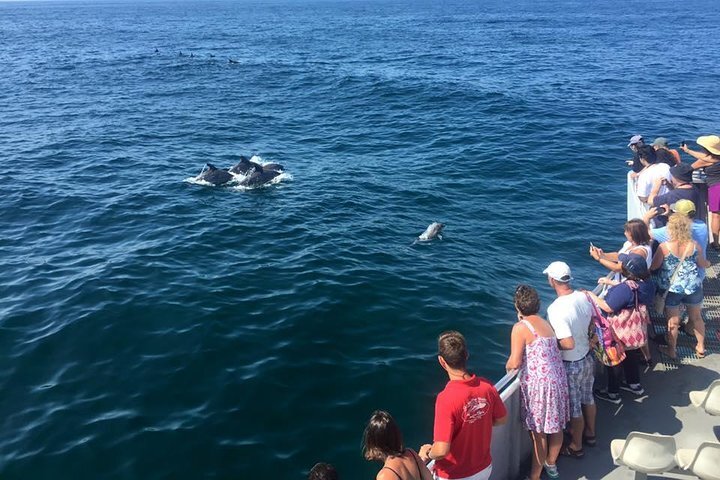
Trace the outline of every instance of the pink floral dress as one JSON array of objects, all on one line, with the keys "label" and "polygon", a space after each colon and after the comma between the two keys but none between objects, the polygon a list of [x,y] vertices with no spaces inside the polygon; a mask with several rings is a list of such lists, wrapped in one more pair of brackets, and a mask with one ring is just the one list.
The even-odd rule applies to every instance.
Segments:
[{"label": "pink floral dress", "polygon": [[569,407],[569,392],[565,370],[555,337],[539,337],[530,323],[524,319],[520,321],[534,334],[535,340],[525,347],[523,364],[520,369],[519,377],[521,386],[521,416],[528,430],[547,434],[561,432],[570,418]]}]

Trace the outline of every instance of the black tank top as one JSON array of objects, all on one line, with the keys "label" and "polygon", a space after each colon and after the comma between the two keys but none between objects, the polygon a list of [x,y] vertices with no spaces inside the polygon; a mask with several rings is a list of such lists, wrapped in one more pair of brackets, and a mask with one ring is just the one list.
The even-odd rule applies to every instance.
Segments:
[{"label": "black tank top", "polygon": [[[422,480],[422,477],[421,470],[418,463],[417,457],[416,455],[411,453],[412,456],[415,461],[419,477],[417,480]],[[402,480],[402,477],[392,468],[387,466],[383,466],[384,469],[388,469],[396,475],[399,480]],[[405,450],[406,453],[409,450]]]}]

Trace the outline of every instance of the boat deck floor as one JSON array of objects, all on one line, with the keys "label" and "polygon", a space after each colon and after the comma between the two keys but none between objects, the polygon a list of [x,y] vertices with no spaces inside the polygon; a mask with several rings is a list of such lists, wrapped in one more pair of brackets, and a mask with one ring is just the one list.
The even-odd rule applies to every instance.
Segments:
[{"label": "boat deck floor", "polygon": [[[704,288],[705,295],[703,313],[706,325],[706,358],[698,359],[694,354],[695,338],[681,332],[678,344],[678,361],[674,361],[658,352],[655,345],[651,345],[653,358],[658,363],[640,375],[645,394],[639,398],[628,392],[621,393],[623,404],[617,405],[595,399],[598,406],[597,425],[597,446],[593,448],[585,447],[585,456],[581,459],[560,456],[558,464],[561,479],[632,479],[635,473],[624,467],[614,466],[610,453],[610,442],[614,439],[623,439],[632,431],[666,434],[674,436],[678,448],[696,448],[704,441],[720,441],[720,416],[712,416],[690,404],[689,392],[693,390],[703,390],[714,380],[720,378],[720,259],[715,251],[710,250],[708,256],[713,265],[707,272]],[[658,334],[666,333],[665,319],[653,318],[652,329]],[[690,474],[668,473],[647,478],[697,478]],[[604,385],[604,378],[598,378],[596,385]]]}]

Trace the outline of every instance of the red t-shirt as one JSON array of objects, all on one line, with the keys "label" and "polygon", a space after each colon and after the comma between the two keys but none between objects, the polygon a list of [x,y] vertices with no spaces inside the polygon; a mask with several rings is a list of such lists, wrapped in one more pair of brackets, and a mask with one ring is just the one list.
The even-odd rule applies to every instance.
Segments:
[{"label": "red t-shirt", "polygon": [[475,474],[488,467],[491,463],[490,444],[494,420],[504,417],[508,413],[496,389],[485,378],[473,376],[470,380],[450,380],[443,391],[438,394],[435,407],[434,442],[449,442],[451,446],[448,455],[435,461],[435,472],[441,477],[449,479],[468,477]]}]

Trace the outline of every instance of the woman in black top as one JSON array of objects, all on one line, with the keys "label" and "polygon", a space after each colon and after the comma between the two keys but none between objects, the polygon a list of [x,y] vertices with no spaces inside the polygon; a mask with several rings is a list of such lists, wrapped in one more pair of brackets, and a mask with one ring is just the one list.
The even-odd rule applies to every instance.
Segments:
[{"label": "woman in black top", "polygon": [[720,235],[720,137],[717,135],[702,136],[697,138],[696,143],[702,148],[699,150],[691,150],[685,144],[681,144],[681,149],[696,159],[692,164],[693,169],[705,168],[705,172],[707,176],[708,194],[708,207],[711,213],[710,224],[713,240],[710,246],[716,250],[720,250],[720,244],[717,239]]}]

